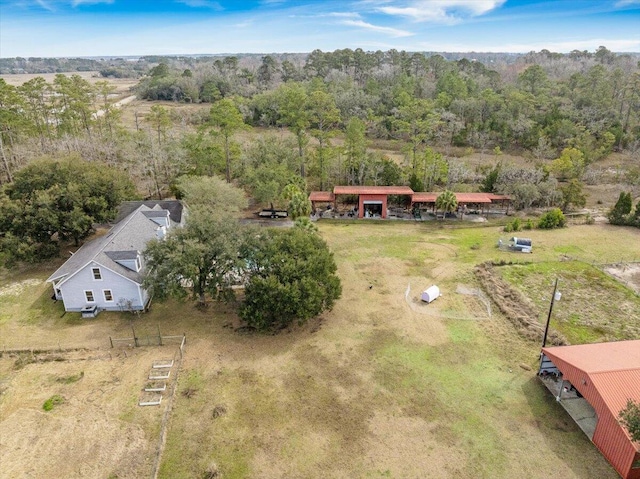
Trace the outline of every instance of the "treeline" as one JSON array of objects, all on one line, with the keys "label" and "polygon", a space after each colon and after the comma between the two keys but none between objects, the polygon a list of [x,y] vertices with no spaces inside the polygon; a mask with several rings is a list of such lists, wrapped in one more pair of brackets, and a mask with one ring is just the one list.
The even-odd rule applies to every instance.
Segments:
[{"label": "treeline", "polygon": [[[237,96],[243,98],[248,122],[255,126],[274,126],[283,122],[276,99],[283,85],[299,83],[308,91],[321,90],[331,95],[341,115],[339,126],[344,129],[350,118],[356,117],[366,122],[368,137],[396,139],[402,136],[397,127],[398,115],[413,121],[429,119],[429,127],[423,126],[425,141],[442,146],[471,146],[480,150],[500,146],[503,150],[526,149],[549,146],[557,152],[568,146],[580,148],[588,158],[601,156],[613,147],[621,149],[638,138],[640,116],[640,76],[637,58],[629,55],[617,55],[602,47],[594,53],[576,51],[565,55],[545,51],[521,56],[514,63],[487,66],[481,62],[467,59],[448,61],[442,56],[391,50],[387,52],[367,52],[347,49],[331,52],[313,51],[301,64],[300,59],[278,61],[274,56],[266,55],[257,66],[244,63],[237,57],[220,58],[182,68],[181,60],[164,61],[149,71],[150,75],[141,82],[138,91],[142,98],[183,102],[214,102],[222,98]],[[408,118],[408,110],[415,118]]]},{"label": "treeline", "polygon": [[139,59],[119,58],[107,58],[103,59],[87,58],[48,58],[32,57],[26,58],[16,57],[14,58],[0,58],[0,74],[42,74],[99,71],[103,77],[137,78],[146,72],[154,65],[154,61],[143,57]]},{"label": "treeline", "polygon": [[[284,189],[292,183],[302,190],[329,190],[335,185],[409,185],[416,191],[450,190],[471,191],[479,189],[513,195],[517,207],[579,207],[585,204],[584,183],[640,185],[640,167],[617,172],[600,167],[598,161],[620,148],[633,158],[640,152],[640,74],[632,56],[617,56],[603,48],[592,54],[561,55],[542,52],[520,57],[495,69],[467,59],[451,61],[437,55],[342,50],[278,57],[266,56],[252,67],[255,57],[179,58],[146,58],[148,62],[160,60],[141,83],[140,95],[186,101],[211,100],[210,110],[199,109],[187,114],[156,104],[147,115],[136,117],[136,132],[122,128],[118,111],[111,106],[108,83],[90,84],[78,76],[57,76],[51,84],[39,77],[15,88],[0,80],[0,124],[1,182],[12,182],[12,174],[40,155],[59,157],[74,152],[86,160],[101,162],[126,172],[135,181],[142,196],[161,197],[171,193],[175,179],[181,175],[219,175],[243,187],[257,203],[288,205]],[[504,153],[516,153],[530,159],[530,164],[517,166],[502,160]],[[465,155],[478,151],[484,159],[483,165],[471,166]],[[381,152],[381,145],[403,154],[403,161]],[[241,131],[264,126],[270,132],[247,136]],[[537,58],[542,64],[522,63]]]}]

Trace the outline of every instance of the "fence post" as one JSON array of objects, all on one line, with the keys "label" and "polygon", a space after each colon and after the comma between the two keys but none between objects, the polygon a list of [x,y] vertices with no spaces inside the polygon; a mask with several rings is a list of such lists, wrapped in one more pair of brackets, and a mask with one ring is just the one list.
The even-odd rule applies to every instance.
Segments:
[{"label": "fence post", "polygon": [[163,345],[162,341],[162,337],[159,327],[159,325],[157,325],[158,332],[159,344],[161,346]]},{"label": "fence post", "polygon": [[131,324],[133,334],[134,342],[135,346],[139,348],[138,339],[136,336],[135,330],[132,323],[132,326]]},{"label": "fence post", "polygon": [[112,337],[110,336],[109,335],[110,345],[111,343],[111,348],[114,348],[113,343]]}]

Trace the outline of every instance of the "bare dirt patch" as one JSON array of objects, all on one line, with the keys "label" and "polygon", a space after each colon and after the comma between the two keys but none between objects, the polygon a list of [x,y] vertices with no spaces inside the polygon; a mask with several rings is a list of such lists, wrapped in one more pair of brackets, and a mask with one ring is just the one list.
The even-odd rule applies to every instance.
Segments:
[{"label": "bare dirt patch", "polygon": [[[514,325],[522,336],[533,341],[541,341],[544,333],[544,327],[538,320],[538,316],[534,308],[524,296],[495,273],[494,268],[490,263],[484,263],[475,268],[475,272],[484,290],[495,303],[502,312]],[[555,345],[563,345],[568,344],[566,338],[554,331],[549,331],[548,338],[548,343]]]},{"label": "bare dirt patch", "polygon": [[623,283],[633,290],[638,294],[640,294],[640,263],[625,263],[621,264],[606,265],[603,269],[605,272]]}]

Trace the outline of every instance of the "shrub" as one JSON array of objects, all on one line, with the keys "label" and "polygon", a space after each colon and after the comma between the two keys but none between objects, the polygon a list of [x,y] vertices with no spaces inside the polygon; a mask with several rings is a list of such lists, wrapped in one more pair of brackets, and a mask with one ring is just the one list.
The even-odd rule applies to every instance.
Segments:
[{"label": "shrub", "polygon": [[64,403],[64,398],[59,395],[53,395],[48,399],[44,402],[42,407],[44,411],[49,411],[53,410],[55,406]]},{"label": "shrub", "polygon": [[516,232],[521,230],[522,228],[521,220],[519,218],[515,218],[504,227],[504,232]]},{"label": "shrub", "polygon": [[526,230],[532,230],[534,227],[535,226],[533,221],[532,219],[528,219],[524,225],[523,228]]},{"label": "shrub", "polygon": [[631,193],[629,192],[621,192],[618,200],[615,205],[608,214],[608,218],[611,224],[622,225],[627,224],[627,217],[631,212],[633,207]]},{"label": "shrub", "polygon": [[564,227],[566,224],[566,220],[564,215],[559,208],[553,208],[553,209],[542,215],[539,220],[538,224],[538,228],[543,229],[551,229]]}]

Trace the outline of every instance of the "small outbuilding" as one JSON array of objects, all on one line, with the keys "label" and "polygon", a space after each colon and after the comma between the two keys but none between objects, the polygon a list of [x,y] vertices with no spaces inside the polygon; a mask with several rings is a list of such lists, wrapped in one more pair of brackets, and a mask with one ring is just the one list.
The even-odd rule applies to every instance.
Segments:
[{"label": "small outbuilding", "polygon": [[439,297],[440,297],[441,294],[438,286],[434,285],[433,285],[428,288],[422,292],[421,297],[422,302],[430,303]]}]

